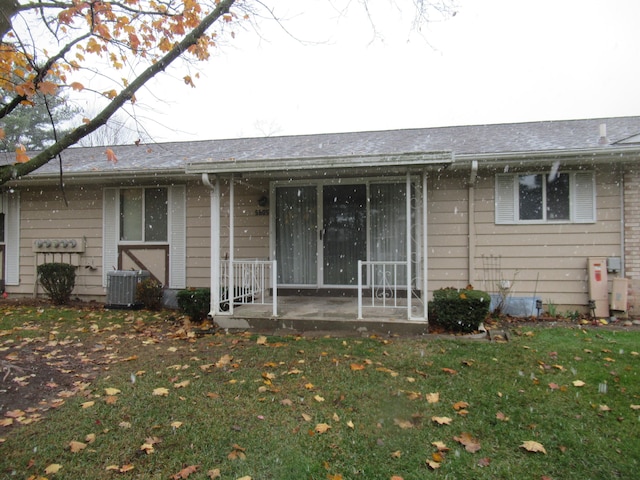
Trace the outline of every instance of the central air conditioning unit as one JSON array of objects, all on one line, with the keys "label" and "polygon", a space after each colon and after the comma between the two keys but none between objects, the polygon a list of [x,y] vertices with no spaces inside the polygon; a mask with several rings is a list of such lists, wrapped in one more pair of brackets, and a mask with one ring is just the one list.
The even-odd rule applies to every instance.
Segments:
[{"label": "central air conditioning unit", "polygon": [[139,302],[136,302],[136,290],[138,283],[150,278],[150,274],[148,271],[140,270],[138,271],[111,271],[107,273],[107,298],[105,308],[117,309],[138,308],[142,306]]}]

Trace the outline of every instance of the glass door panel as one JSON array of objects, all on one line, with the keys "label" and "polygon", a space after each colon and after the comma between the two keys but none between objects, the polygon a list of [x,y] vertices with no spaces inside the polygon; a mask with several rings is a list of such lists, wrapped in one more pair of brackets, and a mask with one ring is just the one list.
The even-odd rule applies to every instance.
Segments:
[{"label": "glass door panel", "polygon": [[345,285],[353,286],[357,285],[357,261],[366,259],[366,185],[324,185],[323,190],[323,222],[322,241],[323,263],[323,280],[325,285]]},{"label": "glass door panel", "polygon": [[317,285],[317,273],[318,269],[317,254],[317,215],[317,188],[313,186],[302,186],[298,187],[277,187],[276,192],[276,258],[278,262],[278,283],[290,285]]}]

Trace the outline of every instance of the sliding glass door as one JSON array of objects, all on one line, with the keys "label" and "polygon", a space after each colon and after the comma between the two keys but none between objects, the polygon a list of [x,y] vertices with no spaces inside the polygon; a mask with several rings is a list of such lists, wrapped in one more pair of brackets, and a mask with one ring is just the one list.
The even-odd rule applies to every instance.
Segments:
[{"label": "sliding glass door", "polygon": [[332,286],[353,287],[357,286],[357,260],[406,261],[406,183],[385,183],[323,184],[319,182],[313,185],[287,186],[275,186],[275,254],[278,261],[278,280],[281,285],[308,287],[325,287]]}]

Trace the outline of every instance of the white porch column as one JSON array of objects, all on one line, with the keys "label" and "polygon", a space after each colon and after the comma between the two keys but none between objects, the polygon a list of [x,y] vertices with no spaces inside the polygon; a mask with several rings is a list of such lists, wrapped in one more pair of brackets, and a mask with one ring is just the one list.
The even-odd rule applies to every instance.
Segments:
[{"label": "white porch column", "polygon": [[427,172],[423,170],[422,177],[422,264],[423,268],[422,279],[423,283],[422,287],[422,291],[424,314],[424,319],[428,321],[428,240],[427,209],[428,208],[427,193]]},{"label": "white porch column", "polygon": [[411,321],[412,315],[412,285],[411,281],[412,275],[412,270],[411,266],[412,262],[412,244],[411,231],[412,227],[411,218],[411,176],[409,171],[407,171],[406,178],[406,244],[407,272],[407,319]]},{"label": "white porch column", "polygon": [[210,306],[210,312],[209,314],[212,318],[221,313],[220,306],[220,225],[220,182],[217,176],[212,184],[207,173],[202,173],[202,179],[203,183],[210,188],[210,234],[211,242],[210,265],[210,283],[211,287]]},{"label": "white porch column", "polygon": [[234,264],[234,235],[235,237],[234,228],[234,176],[231,174],[229,190],[229,248],[228,283],[229,314],[233,314],[234,304],[235,279]]}]

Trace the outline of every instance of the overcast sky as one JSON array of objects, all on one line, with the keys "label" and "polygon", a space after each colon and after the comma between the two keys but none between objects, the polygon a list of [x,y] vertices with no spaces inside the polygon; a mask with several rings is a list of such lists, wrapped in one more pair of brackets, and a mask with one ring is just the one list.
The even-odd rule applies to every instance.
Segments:
[{"label": "overcast sky", "polygon": [[308,10],[309,5],[329,7],[330,1],[281,0],[273,2],[291,36],[273,23],[263,22],[259,33],[254,30],[238,31],[235,39],[203,67],[195,90],[180,81],[183,71],[172,80],[162,79],[161,102],[139,95],[141,102],[154,109],[143,114],[154,117],[158,122],[144,121],[154,141],[192,140],[254,136],[336,132],[635,115],[640,115],[640,0],[457,0],[456,15],[446,20],[436,17],[418,33],[411,28],[413,12],[399,12],[390,0],[373,0],[384,9],[371,11],[376,32],[356,2],[345,17],[332,9]]}]

